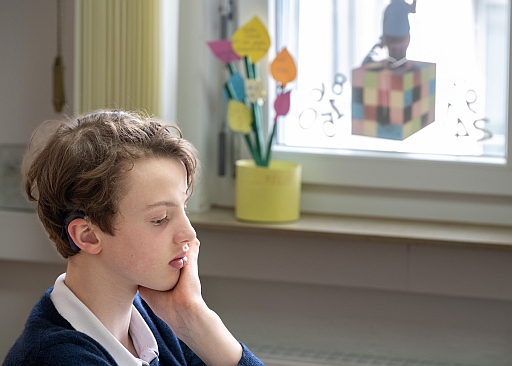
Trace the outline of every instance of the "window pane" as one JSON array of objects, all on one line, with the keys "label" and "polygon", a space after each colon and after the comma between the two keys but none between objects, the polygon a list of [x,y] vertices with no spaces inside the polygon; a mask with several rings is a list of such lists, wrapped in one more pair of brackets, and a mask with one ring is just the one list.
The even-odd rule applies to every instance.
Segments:
[{"label": "window pane", "polygon": [[[407,52],[408,65],[418,62],[435,64],[435,107],[422,105],[424,109],[432,108],[432,122],[404,140],[364,136],[353,134],[352,116],[353,110],[353,86],[352,71],[360,67],[374,45],[379,42],[382,31],[383,14],[390,1],[380,0],[367,1],[347,0],[278,0],[269,2],[276,9],[275,24],[276,53],[285,45],[296,59],[298,74],[293,84],[291,111],[279,121],[278,145],[282,146],[381,151],[505,158],[506,140],[509,29],[508,24],[509,0],[438,0],[418,1],[416,12],[409,14],[410,28],[410,42]],[[384,60],[388,55],[387,48],[377,48],[373,57],[375,61]]]}]

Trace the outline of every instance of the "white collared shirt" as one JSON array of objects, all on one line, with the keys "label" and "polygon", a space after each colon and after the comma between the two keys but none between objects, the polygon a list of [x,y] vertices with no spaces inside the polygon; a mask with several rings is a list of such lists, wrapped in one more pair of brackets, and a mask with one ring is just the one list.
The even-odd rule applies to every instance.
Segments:
[{"label": "white collared shirt", "polygon": [[154,358],[158,356],[158,347],[154,336],[146,323],[136,308],[132,304],[132,310],[129,331],[135,348],[140,358],[134,357],[108,330],[90,310],[75,295],[67,286],[64,281],[65,277],[65,273],[58,277],[55,283],[54,288],[50,296],[53,303],[60,315],[66,319],[76,330],[86,334],[97,341],[109,352],[119,365],[128,366],[144,366],[149,364]]}]

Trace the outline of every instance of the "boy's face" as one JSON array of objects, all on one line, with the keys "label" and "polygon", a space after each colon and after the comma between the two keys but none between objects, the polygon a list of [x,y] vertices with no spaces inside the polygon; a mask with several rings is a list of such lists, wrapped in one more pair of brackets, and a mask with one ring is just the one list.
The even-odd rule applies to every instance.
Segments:
[{"label": "boy's face", "polygon": [[186,215],[185,208],[188,197],[187,191],[186,170],[182,163],[174,159],[158,158],[137,160],[132,170],[127,173],[125,184],[125,196],[120,200],[119,213],[114,224],[115,236],[100,233],[103,244],[100,254],[111,279],[121,286],[136,286],[141,285],[152,289],[164,291],[175,287],[180,275],[180,269],[187,261],[182,259],[188,251],[188,243],[196,238],[196,234]]}]

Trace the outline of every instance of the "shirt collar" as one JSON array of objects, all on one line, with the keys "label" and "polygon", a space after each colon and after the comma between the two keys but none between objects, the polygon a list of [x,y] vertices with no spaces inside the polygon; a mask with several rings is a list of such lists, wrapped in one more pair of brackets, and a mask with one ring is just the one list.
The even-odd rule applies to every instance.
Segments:
[{"label": "shirt collar", "polygon": [[143,366],[149,364],[154,358],[158,356],[158,347],[154,336],[146,323],[136,308],[132,304],[132,310],[129,331],[135,348],[140,358],[134,357],[108,330],[87,307],[75,295],[67,286],[64,281],[65,277],[65,273],[58,277],[50,296],[53,303],[60,315],[66,319],[76,330],[86,334],[101,344],[112,356],[118,364],[129,366]]}]

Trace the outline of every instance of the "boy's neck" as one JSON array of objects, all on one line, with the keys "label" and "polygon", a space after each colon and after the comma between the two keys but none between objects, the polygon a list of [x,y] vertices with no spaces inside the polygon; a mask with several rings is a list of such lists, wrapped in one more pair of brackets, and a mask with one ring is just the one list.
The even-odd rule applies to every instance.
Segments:
[{"label": "boy's neck", "polygon": [[77,258],[70,258],[67,268],[65,282],[67,286],[84,305],[86,305],[89,309],[117,340],[127,348],[134,356],[138,357],[129,334],[133,299],[137,291],[137,287],[131,288],[124,288],[118,284],[113,282],[108,276],[104,276],[101,270],[83,262]]}]

